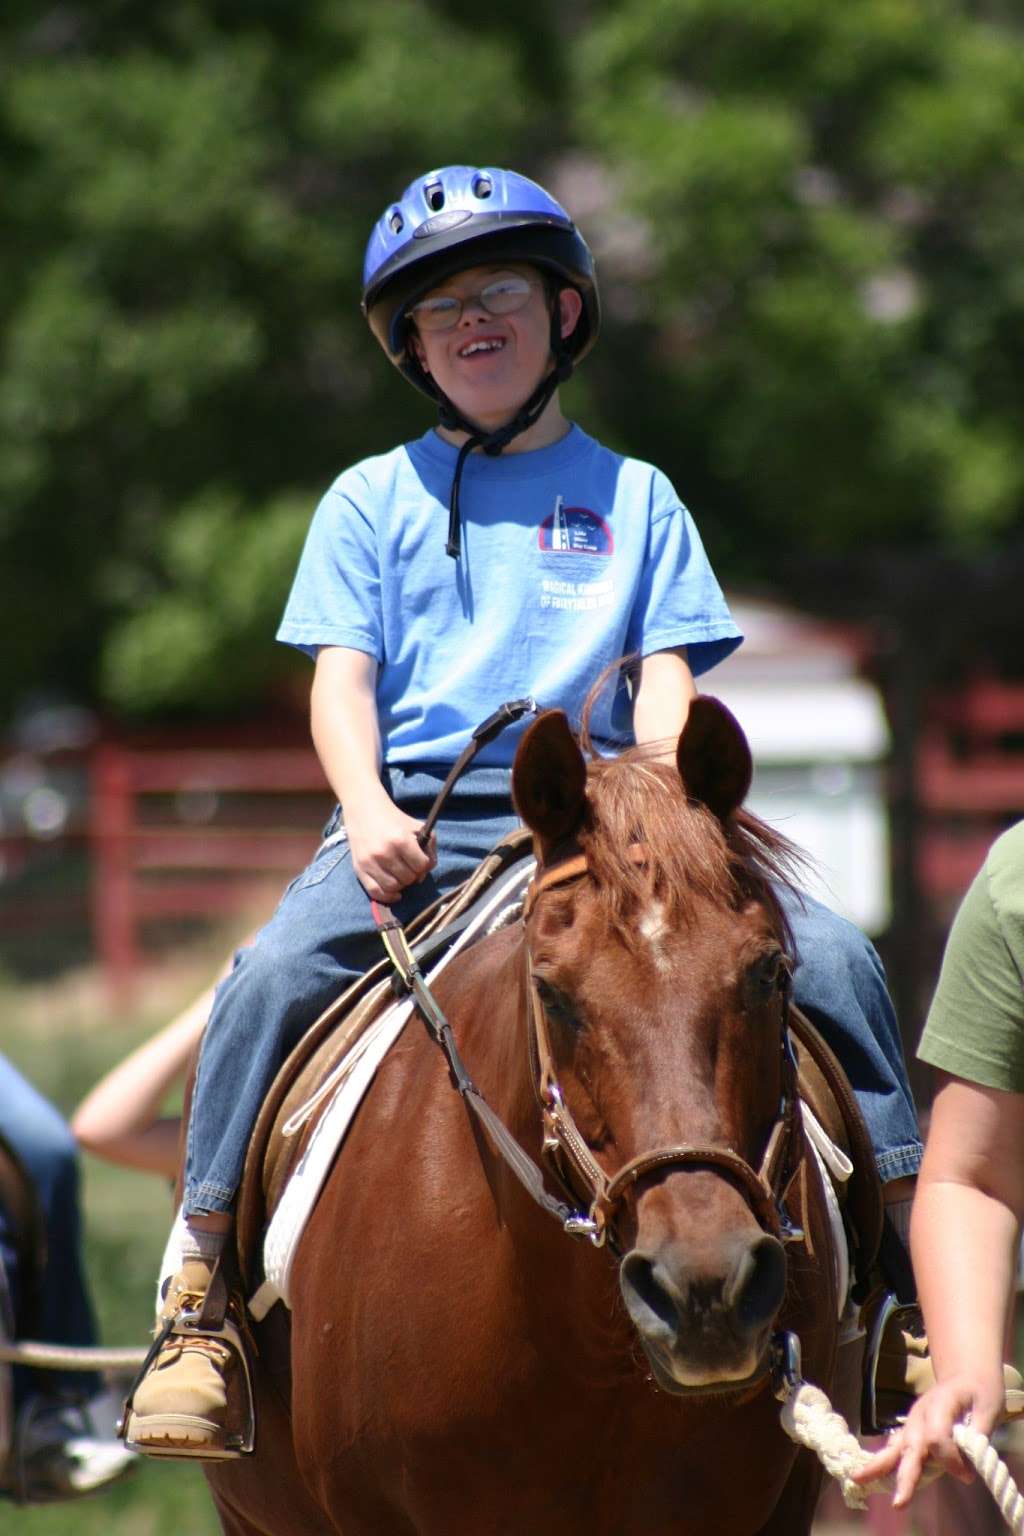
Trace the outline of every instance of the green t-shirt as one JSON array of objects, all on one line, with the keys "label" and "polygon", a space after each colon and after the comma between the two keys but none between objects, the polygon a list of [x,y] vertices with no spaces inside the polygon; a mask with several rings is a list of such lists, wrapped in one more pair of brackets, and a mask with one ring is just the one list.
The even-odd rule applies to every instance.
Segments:
[{"label": "green t-shirt", "polygon": [[963,1079],[997,1089],[1024,1093],[1024,820],[997,839],[963,901],[950,931],[937,988],[918,1049],[919,1058]]}]

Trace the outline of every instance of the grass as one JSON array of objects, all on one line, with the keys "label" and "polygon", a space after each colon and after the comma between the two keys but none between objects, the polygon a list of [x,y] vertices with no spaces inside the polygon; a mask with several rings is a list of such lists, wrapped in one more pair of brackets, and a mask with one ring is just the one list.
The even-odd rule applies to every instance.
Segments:
[{"label": "grass", "polygon": [[[147,976],[134,1006],[122,1014],[112,1012],[98,977],[91,968],[46,985],[0,984],[4,1054],[67,1115],[90,1085],[123,1055],[188,1002],[212,978],[229,943],[222,935],[220,941],[194,949],[162,964]],[[86,1244],[86,1261],[103,1344],[145,1346],[152,1324],[155,1274],[173,1212],[170,1192],[159,1179],[83,1157],[82,1190]],[[18,1508],[0,1499],[0,1531],[26,1536],[215,1536],[220,1530],[201,1471],[185,1463],[140,1460],[131,1474],[104,1493],[50,1507]]]}]

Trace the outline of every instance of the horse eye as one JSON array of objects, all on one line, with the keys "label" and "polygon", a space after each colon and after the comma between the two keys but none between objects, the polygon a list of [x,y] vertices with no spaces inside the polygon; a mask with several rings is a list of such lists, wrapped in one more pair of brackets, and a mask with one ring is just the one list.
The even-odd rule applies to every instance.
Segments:
[{"label": "horse eye", "polygon": [[542,978],[535,976],[534,980],[538,996],[547,1014],[555,1021],[576,1028],[580,1028],[580,1022],[573,1003],[568,995]]},{"label": "horse eye", "polygon": [[774,949],[759,957],[752,966],[749,975],[749,980],[760,996],[767,997],[785,988],[788,983],[791,968],[788,958],[781,949]]}]

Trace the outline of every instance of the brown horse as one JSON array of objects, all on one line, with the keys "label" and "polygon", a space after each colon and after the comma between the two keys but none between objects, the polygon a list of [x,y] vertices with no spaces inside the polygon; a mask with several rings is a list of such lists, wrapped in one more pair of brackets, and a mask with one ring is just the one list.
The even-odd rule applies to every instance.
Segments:
[{"label": "brown horse", "polygon": [[478,1087],[525,1150],[540,1161],[545,1131],[575,1204],[591,1208],[593,1241],[569,1236],[533,1201],[468,1113],[429,1034],[411,1023],[378,1072],[300,1245],[290,1321],[277,1306],[257,1331],[259,1439],[254,1457],[212,1466],[207,1474],[229,1536],[469,1536],[797,1536],[810,1530],[820,1480],[817,1464],[783,1435],[768,1372],[769,1338],[780,1325],[800,1335],[806,1376],[829,1390],[836,1359],[836,1293],[823,1191],[806,1157],[787,1040],[787,936],[770,884],[784,870],[785,844],[740,807],[750,781],[750,752],[736,722],[713,699],[696,701],[671,766],[634,752],[588,765],[560,712],[543,715],[523,737],[512,776],[516,809],[533,832],[539,868],[523,919],[490,935],[449,966],[435,990]]}]

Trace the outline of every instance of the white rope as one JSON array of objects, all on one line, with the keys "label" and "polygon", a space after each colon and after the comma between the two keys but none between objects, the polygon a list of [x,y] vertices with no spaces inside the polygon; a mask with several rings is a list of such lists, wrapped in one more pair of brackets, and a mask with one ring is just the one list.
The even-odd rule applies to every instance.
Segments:
[{"label": "white rope", "polygon": [[956,1424],[952,1433],[960,1450],[971,1462],[994,1498],[1009,1529],[1017,1536],[1024,1532],[1024,1499],[1008,1469],[986,1436],[966,1424]]},{"label": "white rope", "polygon": [[[782,1426],[791,1439],[813,1451],[829,1473],[839,1484],[845,1504],[852,1509],[865,1509],[868,1494],[891,1491],[894,1482],[891,1477],[860,1486],[853,1482],[853,1474],[863,1469],[870,1457],[821,1389],[801,1380],[783,1401],[780,1415]],[[973,1465],[996,1501],[1004,1520],[1015,1536],[1024,1536],[1024,1500],[1005,1463],[986,1436],[964,1424],[957,1424],[952,1431],[957,1444]],[[939,1475],[938,1469],[925,1467],[922,1483]]]},{"label": "white rope", "polygon": [[134,1347],[116,1348],[62,1346],[29,1341],[10,1341],[0,1338],[0,1363],[11,1363],[35,1368],[80,1371],[137,1369],[146,1357],[147,1349]]}]

